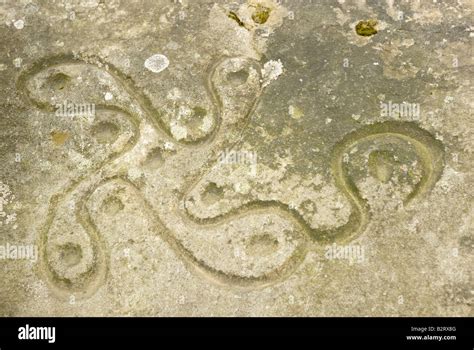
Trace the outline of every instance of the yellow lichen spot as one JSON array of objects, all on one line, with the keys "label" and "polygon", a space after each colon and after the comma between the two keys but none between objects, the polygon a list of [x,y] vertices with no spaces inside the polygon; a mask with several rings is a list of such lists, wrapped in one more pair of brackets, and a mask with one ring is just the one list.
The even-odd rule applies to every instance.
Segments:
[{"label": "yellow lichen spot", "polygon": [[257,5],[253,14],[252,15],[252,19],[255,23],[259,24],[263,24],[266,23],[270,15],[271,10],[268,8],[261,5]]},{"label": "yellow lichen spot", "polygon": [[371,36],[377,33],[377,29],[375,28],[378,23],[377,20],[371,19],[370,19],[366,21],[362,21],[358,22],[355,28],[357,34],[363,36]]},{"label": "yellow lichen spot", "polygon": [[56,131],[52,131],[50,135],[53,143],[58,146],[62,146],[66,142],[69,137],[69,133],[68,132]]}]

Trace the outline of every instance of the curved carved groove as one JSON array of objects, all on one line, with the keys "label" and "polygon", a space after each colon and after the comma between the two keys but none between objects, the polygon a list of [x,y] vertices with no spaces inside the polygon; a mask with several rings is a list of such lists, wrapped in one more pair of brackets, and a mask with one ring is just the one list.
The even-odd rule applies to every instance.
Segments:
[{"label": "curved carved groove", "polygon": [[[442,144],[426,131],[411,123],[405,122],[396,122],[388,121],[367,126],[346,135],[333,149],[332,154],[331,169],[336,185],[351,203],[352,209],[348,222],[339,227],[327,230],[315,229],[310,226],[298,211],[281,202],[273,200],[269,201],[258,200],[247,203],[224,214],[209,218],[199,218],[186,211],[188,217],[196,223],[202,225],[219,225],[223,223],[248,214],[256,210],[262,210],[279,212],[293,218],[312,240],[322,243],[330,243],[336,241],[344,241],[351,240],[364,231],[369,220],[369,207],[366,200],[362,198],[355,184],[350,177],[343,160],[344,153],[361,141],[372,141],[389,136],[393,136],[408,142],[413,145],[422,163],[423,175],[421,180],[405,200],[405,205],[422,196],[431,190],[441,175],[444,163],[444,152]],[[193,186],[183,197],[183,201],[193,189]]]},{"label": "curved carved groove", "polygon": [[[229,125],[240,133],[247,125],[258,103],[262,90],[258,87],[248,106],[239,118],[233,121],[222,119],[227,107],[216,84],[217,76],[227,69],[224,64],[236,58],[225,57],[216,61],[210,68],[204,85],[215,112],[215,126],[210,133],[196,140],[176,140],[148,97],[142,93],[132,79],[112,65],[95,58],[90,59],[104,67],[112,79],[138,108],[137,115],[130,106],[98,105],[97,110],[110,110],[124,114],[133,125],[133,134],[124,147],[118,151],[110,153],[105,160],[93,165],[85,174],[74,179],[62,191],[51,198],[45,223],[39,232],[40,270],[53,291],[60,297],[70,297],[85,298],[93,295],[106,280],[109,260],[106,244],[99,231],[93,217],[87,208],[87,203],[98,188],[113,182],[132,189],[140,199],[148,217],[154,221],[155,232],[160,232],[161,236],[188,267],[209,280],[221,285],[228,285],[245,288],[264,287],[287,278],[303,261],[308,250],[309,242],[326,243],[352,240],[364,231],[370,219],[370,209],[368,203],[361,195],[344,162],[344,153],[362,141],[375,141],[388,136],[398,138],[412,145],[421,161],[422,177],[405,200],[406,204],[427,194],[435,184],[443,171],[444,155],[443,145],[429,133],[411,122],[383,122],[363,127],[344,136],[333,148],[330,166],[336,186],[350,202],[352,210],[347,222],[338,228],[324,229],[313,229],[298,211],[279,201],[273,200],[251,202],[212,218],[199,218],[191,214],[185,207],[178,214],[188,226],[203,229],[220,228],[227,223],[252,215],[266,216],[273,214],[289,222],[304,234],[303,241],[286,261],[270,271],[260,276],[245,276],[225,271],[202,260],[188,247],[173,235],[137,186],[118,174],[103,175],[103,169],[114,160],[128,152],[138,143],[140,136],[140,125],[143,117],[166,139],[178,143],[185,148],[214,145],[220,147],[224,144],[221,139],[217,144],[217,137],[222,137],[225,127]],[[68,199],[74,203],[74,214],[70,216],[88,237],[91,251],[87,269],[71,278],[63,276],[51,265],[48,249],[52,227]],[[52,111],[53,105],[32,97],[27,87],[29,79],[52,67],[59,68],[68,65],[98,66],[83,61],[71,55],[61,55],[41,59],[19,77],[17,84],[19,90],[30,103],[40,109]],[[191,181],[188,191],[176,200],[183,202],[213,161],[212,153],[202,164],[198,181]],[[68,77],[59,73],[51,82],[61,90],[68,81]],[[251,60],[240,59],[234,66],[253,64]],[[237,83],[242,79],[237,72],[231,71]],[[217,151],[209,147],[209,152]]]}]

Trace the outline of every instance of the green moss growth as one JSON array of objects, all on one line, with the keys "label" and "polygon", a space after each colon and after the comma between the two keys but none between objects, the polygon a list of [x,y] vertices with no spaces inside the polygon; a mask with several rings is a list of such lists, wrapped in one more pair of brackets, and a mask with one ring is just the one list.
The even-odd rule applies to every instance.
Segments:
[{"label": "green moss growth", "polygon": [[376,20],[370,19],[366,21],[361,21],[356,25],[355,29],[357,34],[363,36],[371,36],[377,33],[377,29],[374,27],[376,26],[378,22]]},{"label": "green moss growth", "polygon": [[262,24],[266,23],[270,15],[271,10],[269,8],[259,5],[258,5],[255,10],[252,16],[253,21],[258,24]]}]

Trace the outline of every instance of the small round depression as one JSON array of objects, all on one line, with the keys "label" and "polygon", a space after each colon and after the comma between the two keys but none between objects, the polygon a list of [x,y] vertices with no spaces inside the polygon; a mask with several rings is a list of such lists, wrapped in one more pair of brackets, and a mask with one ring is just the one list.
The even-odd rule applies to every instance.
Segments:
[{"label": "small round depression", "polygon": [[63,73],[57,73],[52,75],[47,78],[47,84],[54,90],[63,90],[68,84],[71,81],[71,77]]},{"label": "small round depression", "polygon": [[66,244],[59,246],[60,257],[66,267],[72,267],[78,264],[81,260],[83,255],[82,253],[82,249],[80,245],[73,243],[66,243]]},{"label": "small round depression", "polygon": [[238,86],[243,84],[247,82],[249,76],[249,72],[245,69],[241,69],[241,70],[235,72],[231,72],[227,74],[227,80],[230,84],[234,86]]},{"label": "small round depression", "polygon": [[115,124],[107,121],[103,121],[96,124],[92,127],[92,133],[98,142],[102,144],[110,144],[114,142],[118,136],[119,131],[119,127]]}]

